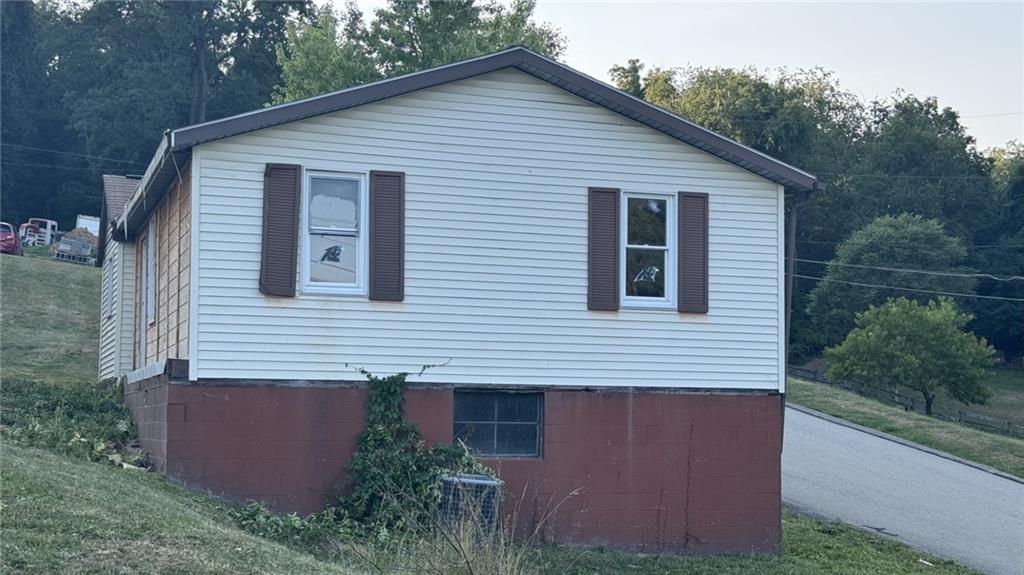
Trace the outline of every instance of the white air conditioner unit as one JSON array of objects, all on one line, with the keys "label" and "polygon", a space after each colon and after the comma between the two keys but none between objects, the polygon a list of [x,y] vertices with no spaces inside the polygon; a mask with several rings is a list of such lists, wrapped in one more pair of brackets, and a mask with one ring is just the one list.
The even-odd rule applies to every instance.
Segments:
[{"label": "white air conditioner unit", "polygon": [[488,476],[476,474],[451,474],[442,476],[442,500],[440,512],[440,524],[446,526],[456,525],[462,521],[473,521],[483,533],[492,534],[497,531],[502,495],[502,481]]}]

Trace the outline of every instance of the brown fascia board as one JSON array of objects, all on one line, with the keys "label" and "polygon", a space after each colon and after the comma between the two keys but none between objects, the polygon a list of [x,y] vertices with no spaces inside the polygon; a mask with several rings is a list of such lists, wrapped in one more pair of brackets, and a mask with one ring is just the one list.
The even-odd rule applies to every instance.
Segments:
[{"label": "brown fascia board", "polygon": [[[336,92],[191,126],[167,132],[148,169],[142,185],[119,223],[118,229],[129,235],[143,222],[149,210],[166,190],[167,184],[176,177],[173,160],[186,161],[192,146],[327,113],[338,111],[507,68],[515,68],[600,106],[659,131],[760,176],[796,191],[810,192],[822,187],[814,176],[619,90],[521,46],[517,46],[493,54],[350,88]],[[143,201],[142,215],[138,215],[138,201]],[[128,224],[127,231],[119,224]]]},{"label": "brown fascia board", "polygon": [[765,178],[797,190],[812,191],[818,182],[814,176],[700,126],[523,47],[517,47],[469,60],[351,88],[337,92],[171,131],[171,149],[176,151],[188,149],[195,145],[297,120],[354,107],[426,88],[460,80],[506,68],[513,67],[594,103],[746,169]]}]

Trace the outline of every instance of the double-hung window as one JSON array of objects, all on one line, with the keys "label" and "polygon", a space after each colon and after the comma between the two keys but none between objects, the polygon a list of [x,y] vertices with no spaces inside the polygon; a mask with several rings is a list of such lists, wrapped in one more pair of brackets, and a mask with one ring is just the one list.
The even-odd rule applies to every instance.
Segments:
[{"label": "double-hung window", "polygon": [[676,294],[675,257],[676,211],[674,206],[675,196],[635,193],[624,193],[621,205],[621,220],[620,289],[623,307],[674,307]]},{"label": "double-hung window", "polygon": [[365,294],[367,268],[367,239],[366,235],[367,209],[367,190],[365,178],[362,174],[327,172],[307,172],[305,185],[303,220],[304,220],[302,282],[304,291],[314,293]]}]

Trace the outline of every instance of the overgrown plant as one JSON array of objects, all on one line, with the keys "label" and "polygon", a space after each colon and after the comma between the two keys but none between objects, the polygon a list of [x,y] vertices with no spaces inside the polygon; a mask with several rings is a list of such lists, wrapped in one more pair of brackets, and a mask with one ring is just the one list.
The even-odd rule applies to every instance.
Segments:
[{"label": "overgrown plant", "polygon": [[310,548],[320,552],[329,553],[338,541],[351,538],[358,529],[341,508],[329,506],[320,512],[301,517],[294,513],[283,516],[274,513],[262,503],[251,501],[245,505],[231,511],[231,516],[244,530],[261,537],[298,547]]},{"label": "overgrown plant", "polygon": [[[430,520],[441,501],[440,475],[447,472],[493,473],[470,455],[464,446],[439,445],[427,448],[418,429],[404,418],[404,394],[408,372],[379,377],[364,369],[359,369],[369,382],[369,393],[365,408],[365,428],[359,439],[357,450],[348,465],[350,492],[339,501],[341,505],[355,521],[372,531],[403,529],[415,518],[419,524]],[[426,365],[419,374],[431,367]],[[416,502],[411,508],[409,502]]]},{"label": "overgrown plant", "polygon": [[138,450],[128,450],[136,437],[136,430],[127,407],[123,402],[121,388],[114,379],[109,379],[93,384],[68,385],[19,379],[6,379],[3,383],[4,402],[0,414],[0,422],[5,440],[13,440],[28,446],[48,449],[67,454],[97,460],[116,459],[115,463],[144,464],[144,455]]}]

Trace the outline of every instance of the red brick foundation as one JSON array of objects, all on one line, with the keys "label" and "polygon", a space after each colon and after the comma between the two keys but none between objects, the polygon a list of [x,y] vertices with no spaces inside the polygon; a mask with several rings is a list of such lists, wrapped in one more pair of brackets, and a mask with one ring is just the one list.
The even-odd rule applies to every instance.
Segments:
[{"label": "red brick foundation", "polygon": [[[506,514],[514,514],[519,535],[531,532],[546,515],[535,538],[540,541],[584,545],[600,545],[653,552],[721,553],[778,553],[781,539],[780,512],[781,396],[774,394],[724,394],[570,390],[544,392],[543,458],[487,460],[507,484]],[[317,511],[342,484],[362,426],[366,388],[355,385],[200,385],[170,381],[164,375],[126,388],[126,398],[138,422],[143,445],[150,450],[158,469],[189,485],[234,498],[263,500],[279,511]],[[431,443],[452,440],[452,388],[420,388],[406,392],[407,416]]]}]

